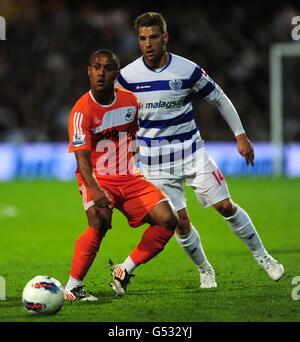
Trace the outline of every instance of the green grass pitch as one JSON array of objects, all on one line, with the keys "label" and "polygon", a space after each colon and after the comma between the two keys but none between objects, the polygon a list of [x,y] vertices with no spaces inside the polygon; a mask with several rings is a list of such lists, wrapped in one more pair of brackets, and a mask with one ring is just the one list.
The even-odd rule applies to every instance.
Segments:
[{"label": "green grass pitch", "polygon": [[231,231],[224,220],[211,208],[202,210],[190,188],[186,192],[192,221],[199,231],[208,257],[216,270],[218,289],[199,290],[199,274],[193,264],[186,256],[173,238],[160,255],[135,271],[135,277],[129,285],[127,293],[122,299],[116,299],[109,285],[111,279],[108,260],[112,259],[116,263],[123,261],[138,242],[144,227],[135,230],[129,227],[125,218],[118,212],[114,211],[113,226],[102,243],[99,253],[85,280],[87,290],[100,298],[97,303],[66,302],[60,312],[54,316],[29,316],[21,306],[21,296],[22,290],[27,281],[36,275],[51,275],[65,284],[68,278],[74,243],[76,239],[87,226],[76,182],[36,181],[19,181],[0,184],[1,193],[0,204],[0,275],[6,279],[7,296],[5,301],[0,301],[0,321],[38,321],[51,322],[55,321],[142,322],[199,322],[262,321],[300,321],[300,302],[292,300],[291,294],[293,289],[292,278],[300,275],[300,256],[299,205],[300,180],[274,179],[229,179],[228,182],[233,199],[247,210],[255,224],[265,245],[273,256],[281,261],[285,266],[286,274],[280,282],[274,282],[259,268],[246,248]]}]

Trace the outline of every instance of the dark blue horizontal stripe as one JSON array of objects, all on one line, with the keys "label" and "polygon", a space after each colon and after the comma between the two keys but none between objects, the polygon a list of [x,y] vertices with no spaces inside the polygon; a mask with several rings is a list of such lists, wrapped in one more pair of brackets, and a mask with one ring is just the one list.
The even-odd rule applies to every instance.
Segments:
[{"label": "dark blue horizontal stripe", "polygon": [[[151,81],[135,83],[128,83],[123,81],[124,85],[120,82],[124,88],[133,92],[145,92],[154,91],[171,90],[171,88],[169,84],[170,80],[159,80],[157,81]],[[188,89],[191,88],[191,83],[190,79],[184,79],[186,80],[181,80],[182,82],[181,88],[180,90],[184,89]]]},{"label": "dark blue horizontal stripe", "polygon": [[[169,82],[172,81],[174,82],[176,80],[166,80],[148,81],[133,83],[128,83],[125,79],[120,73],[118,77],[118,81],[124,88],[133,92],[147,92],[152,91],[171,90],[171,88]],[[196,67],[189,79],[185,79],[179,80],[183,83],[182,84],[180,89],[187,89],[192,88],[195,83],[201,78],[202,74],[201,68],[197,65]]]},{"label": "dark blue horizontal stripe", "polygon": [[190,79],[193,86],[197,81],[199,81],[202,76],[202,72],[199,66],[197,65],[193,73],[190,78]]},{"label": "dark blue horizontal stripe", "polygon": [[122,86],[123,88],[128,89],[129,85],[129,84],[124,78],[121,74],[120,72],[117,79],[117,80]]},{"label": "dark blue horizontal stripe", "polygon": [[201,89],[200,89],[198,93],[199,93],[201,97],[205,97],[209,95],[215,88],[215,85],[213,83],[209,82]]},{"label": "dark blue horizontal stripe", "polygon": [[194,134],[198,132],[198,128],[196,128],[192,130],[192,131],[175,135],[169,136],[160,137],[152,138],[137,136],[139,141],[146,143],[147,146],[150,147],[154,147],[156,143],[163,141],[171,142],[175,140],[182,142],[186,141],[191,139]]},{"label": "dark blue horizontal stripe", "polygon": [[179,125],[190,121],[194,119],[193,113],[191,110],[190,112],[182,114],[177,117],[171,119],[163,120],[144,120],[140,119],[139,122],[139,127],[142,128],[152,128],[163,129],[167,127],[172,126]]},{"label": "dark blue horizontal stripe", "polygon": [[168,154],[155,156],[148,156],[148,157],[141,154],[140,155],[140,160],[143,164],[150,165],[154,165],[168,163],[176,161],[184,160],[184,159],[192,154],[200,148],[203,147],[203,142],[204,141],[198,140],[192,144],[190,148],[179,150],[181,151],[172,152]]}]

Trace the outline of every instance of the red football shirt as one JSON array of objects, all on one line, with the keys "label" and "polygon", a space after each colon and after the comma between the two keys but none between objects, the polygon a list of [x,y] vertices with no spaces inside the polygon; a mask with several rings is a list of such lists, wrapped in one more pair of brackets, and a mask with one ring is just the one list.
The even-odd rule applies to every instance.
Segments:
[{"label": "red football shirt", "polygon": [[70,114],[68,123],[69,137],[69,151],[74,152],[78,150],[90,150],[92,166],[94,174],[98,177],[134,174],[138,173],[133,156],[135,150],[134,145],[135,136],[138,129],[138,123],[137,119],[138,109],[138,104],[135,94],[124,89],[115,88],[115,98],[112,104],[106,105],[99,104],[94,98],[91,91],[87,92],[80,98],[72,109]]}]

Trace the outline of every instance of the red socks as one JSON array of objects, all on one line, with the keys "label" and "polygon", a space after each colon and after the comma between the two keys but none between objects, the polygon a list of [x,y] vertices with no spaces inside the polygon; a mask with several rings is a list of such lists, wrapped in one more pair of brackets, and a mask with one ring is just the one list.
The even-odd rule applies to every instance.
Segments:
[{"label": "red socks", "polygon": [[166,244],[172,236],[175,233],[157,225],[153,226],[149,226],[143,233],[141,241],[133,251],[130,255],[132,260],[136,266],[145,263],[161,252]]},{"label": "red socks", "polygon": [[[103,237],[98,229],[89,226],[86,230],[76,241],[74,254],[72,262],[71,273],[71,277],[79,280],[83,280],[94,260],[99,249]],[[147,228],[143,233],[141,241],[133,251],[130,256],[133,262],[137,266],[150,260],[162,251],[167,243],[175,232],[166,229],[156,225]]]},{"label": "red socks", "polygon": [[78,280],[83,280],[94,260],[99,249],[102,238],[101,231],[93,227],[88,227],[84,233],[76,240],[74,254],[72,262],[71,273],[70,275],[74,278]]}]

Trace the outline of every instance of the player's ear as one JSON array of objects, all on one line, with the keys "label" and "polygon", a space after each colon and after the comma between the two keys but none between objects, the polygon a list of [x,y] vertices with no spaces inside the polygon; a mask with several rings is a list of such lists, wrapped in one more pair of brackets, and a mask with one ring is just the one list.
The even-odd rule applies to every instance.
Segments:
[{"label": "player's ear", "polygon": [[89,78],[90,76],[90,69],[91,69],[89,65],[87,69],[88,73]]},{"label": "player's ear", "polygon": [[163,37],[164,45],[166,46],[168,42],[169,38],[169,36],[167,32],[165,32],[164,34],[163,32]]},{"label": "player's ear", "polygon": [[115,82],[116,82],[119,74],[119,70],[116,70],[115,68],[114,73],[114,77],[113,75],[114,81]]}]

